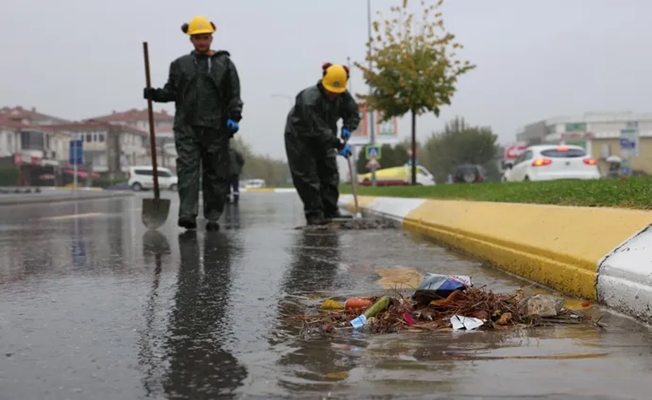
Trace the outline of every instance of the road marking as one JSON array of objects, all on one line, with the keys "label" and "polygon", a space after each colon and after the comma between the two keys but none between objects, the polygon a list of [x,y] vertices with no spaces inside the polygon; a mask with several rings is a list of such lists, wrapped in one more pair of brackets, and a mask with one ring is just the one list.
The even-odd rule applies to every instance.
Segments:
[{"label": "road marking", "polygon": [[40,220],[61,220],[72,219],[85,218],[99,216],[104,214],[102,213],[88,213],[84,214],[78,214],[66,215],[54,217],[43,218]]},{"label": "road marking", "polygon": [[127,209],[124,211],[142,211],[142,208],[132,208],[131,209]]}]

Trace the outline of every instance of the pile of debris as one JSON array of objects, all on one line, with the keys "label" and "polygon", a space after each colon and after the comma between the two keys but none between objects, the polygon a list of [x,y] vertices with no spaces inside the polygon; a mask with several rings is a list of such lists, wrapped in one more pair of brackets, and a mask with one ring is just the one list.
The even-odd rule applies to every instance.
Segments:
[{"label": "pile of debris", "polygon": [[330,223],[323,225],[317,225],[297,227],[296,229],[301,229],[311,231],[323,231],[346,230],[363,230],[386,229],[399,229],[399,223],[389,219],[380,218],[374,219],[367,218],[363,219],[345,218],[333,219]]},{"label": "pile of debris", "polygon": [[[391,333],[401,331],[490,330],[522,329],[548,325],[565,324],[593,324],[600,328],[599,321],[592,322],[590,317],[582,312],[565,308],[563,298],[537,294],[525,297],[522,289],[510,294],[500,294],[473,287],[470,277],[432,274],[425,277],[417,290],[410,298],[396,292],[382,296],[350,298],[343,304],[333,299],[324,300],[317,312],[311,314],[295,315],[289,317],[303,324],[303,329],[305,334],[330,333],[339,330],[363,329],[371,333]],[[582,306],[591,306],[585,302]]]}]

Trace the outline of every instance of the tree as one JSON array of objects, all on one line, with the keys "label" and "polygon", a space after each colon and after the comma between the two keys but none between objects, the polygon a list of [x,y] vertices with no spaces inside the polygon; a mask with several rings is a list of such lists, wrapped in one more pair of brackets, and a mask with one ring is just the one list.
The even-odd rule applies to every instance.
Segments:
[{"label": "tree", "polygon": [[486,168],[489,175],[495,178],[496,164],[496,145],[497,137],[489,127],[471,126],[462,118],[457,117],[446,124],[443,131],[432,135],[425,143],[421,151],[422,164],[428,168],[438,181],[445,181],[448,174],[454,172],[455,167],[461,164],[471,164],[480,165]]},{"label": "tree", "polygon": [[[381,145],[381,158],[379,161],[383,169],[384,168],[390,168],[405,165],[408,158],[406,148],[404,145],[400,144],[393,146],[387,144]],[[366,165],[368,161],[366,158],[366,152],[365,147],[362,147],[358,154],[358,157],[356,162],[356,166],[358,173],[364,173],[367,169]]]},{"label": "tree", "polygon": [[[375,69],[368,68],[359,63],[354,64],[363,71],[364,80],[373,88],[370,95],[357,95],[360,99],[364,100],[370,109],[381,111],[383,122],[410,112],[412,121],[412,162],[416,164],[416,116],[432,111],[438,118],[442,106],[451,104],[451,100],[456,90],[456,84],[459,77],[475,67],[468,61],[457,60],[455,51],[463,46],[455,41],[455,36],[445,31],[441,12],[437,11],[445,0],[440,0],[435,4],[426,6],[426,0],[420,2],[420,17],[417,28],[413,27],[415,15],[408,10],[408,0],[403,0],[402,6],[395,6],[390,9],[393,16],[373,23],[374,34],[367,44],[368,48],[367,61],[375,65]],[[416,168],[412,168],[412,185],[416,184]]]}]

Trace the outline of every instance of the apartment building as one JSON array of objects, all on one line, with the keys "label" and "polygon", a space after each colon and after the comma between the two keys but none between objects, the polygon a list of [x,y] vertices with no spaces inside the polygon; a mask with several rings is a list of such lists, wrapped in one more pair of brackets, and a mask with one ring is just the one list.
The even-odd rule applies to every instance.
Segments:
[{"label": "apartment building", "polygon": [[82,122],[55,125],[50,128],[58,132],[68,132],[71,138],[83,141],[83,152],[85,163],[89,165],[92,171],[113,179],[125,176],[130,166],[137,165],[148,165],[152,163],[149,154],[149,139],[147,134],[141,130],[127,126],[92,120],[87,120]]},{"label": "apartment building", "polygon": [[[163,110],[154,113],[155,131],[157,146],[157,161],[158,165],[174,169],[176,168],[176,153],[173,146],[174,140],[173,128],[174,120],[174,115]],[[114,110],[111,114],[95,117],[90,120],[117,125],[126,126],[137,129],[149,134],[149,118],[147,109],[130,109],[130,110],[119,112]],[[148,155],[151,153],[148,141],[147,146]]]},{"label": "apartment building", "polygon": [[44,122],[25,117],[18,112],[6,112],[6,107],[0,114],[0,158],[14,157],[17,164],[27,163],[35,165],[57,165],[62,161],[68,160],[68,143],[70,136],[68,132],[55,130],[49,125],[42,125],[37,122]]}]

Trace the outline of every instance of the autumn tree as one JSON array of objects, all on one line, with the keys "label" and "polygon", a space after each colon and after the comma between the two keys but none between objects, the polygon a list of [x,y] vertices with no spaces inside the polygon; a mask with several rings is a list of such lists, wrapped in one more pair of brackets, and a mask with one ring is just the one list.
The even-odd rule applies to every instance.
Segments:
[{"label": "autumn tree", "polygon": [[[459,77],[475,67],[468,61],[456,60],[456,51],[462,48],[461,44],[455,41],[455,36],[445,30],[441,12],[438,11],[444,0],[440,0],[433,4],[425,0],[421,0],[419,11],[415,14],[408,9],[408,0],[403,0],[402,5],[391,7],[391,17],[385,18],[379,13],[380,20],[373,23],[373,34],[367,44],[368,48],[367,61],[373,65],[372,70],[359,63],[354,64],[362,70],[365,81],[372,89],[370,95],[358,95],[371,109],[381,111],[383,122],[410,113],[412,128],[412,165],[416,165],[416,117],[425,113],[432,112],[438,117],[442,106],[450,105]],[[416,168],[412,168],[412,184],[416,185]]]},{"label": "autumn tree", "polygon": [[496,179],[497,169],[496,151],[497,147],[497,137],[490,127],[480,126],[473,126],[467,123],[463,118],[457,117],[447,123],[442,131],[435,133],[426,140],[421,150],[422,165],[426,166],[439,182],[444,182],[449,174],[453,174],[457,166],[464,164],[482,165],[491,179]]}]

